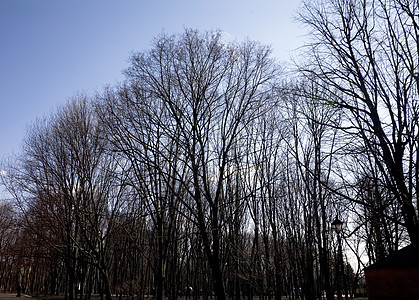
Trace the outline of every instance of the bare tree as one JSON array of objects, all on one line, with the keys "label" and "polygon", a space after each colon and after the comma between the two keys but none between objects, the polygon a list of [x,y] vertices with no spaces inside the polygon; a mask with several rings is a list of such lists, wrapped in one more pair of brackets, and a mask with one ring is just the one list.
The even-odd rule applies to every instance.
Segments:
[{"label": "bare tree", "polygon": [[[183,155],[179,151],[178,139],[172,136],[178,134],[179,130],[170,124],[171,120],[167,116],[167,111],[161,107],[159,103],[151,101],[148,97],[144,97],[142,89],[135,86],[130,87],[126,85],[113,90],[108,89],[101,98],[97,109],[102,117],[102,123],[109,134],[108,138],[112,146],[112,151],[116,153],[120,162],[124,162],[120,172],[127,175],[123,185],[134,193],[130,195],[133,206],[133,212],[147,215],[153,224],[155,237],[152,243],[156,253],[151,260],[156,260],[153,264],[156,297],[161,300],[164,294],[165,279],[167,271],[168,256],[172,245],[176,240],[176,230],[180,200],[182,193],[182,188],[174,178],[187,176],[183,161]],[[171,130],[172,137],[168,138],[165,130]],[[169,269],[171,273],[167,275],[175,276],[175,269]],[[176,291],[170,290],[171,295],[175,295]]]},{"label": "bare tree", "polygon": [[[289,84],[285,103],[287,108],[283,110],[284,121],[288,124],[287,128],[289,136],[288,140],[289,164],[286,168],[289,179],[287,188],[296,196],[288,196],[299,204],[289,206],[286,210],[296,210],[292,213],[300,219],[301,224],[290,224],[294,227],[302,227],[301,237],[291,237],[297,239],[297,243],[301,243],[296,249],[301,257],[300,267],[302,268],[302,291],[307,299],[319,298],[322,291],[326,292],[327,299],[333,299],[333,288],[331,278],[331,248],[330,223],[334,207],[342,207],[336,200],[332,191],[336,189],[334,181],[337,157],[336,156],[336,148],[344,146],[341,140],[338,147],[336,126],[339,122],[340,110],[320,100],[329,97],[328,91],[316,84],[307,83]],[[293,166],[296,170],[292,171]]]},{"label": "bare tree", "polygon": [[13,279],[17,276],[18,269],[13,266],[17,264],[17,255],[16,246],[19,240],[20,232],[19,233],[18,220],[16,214],[11,203],[4,201],[0,202],[0,275],[0,288],[4,293],[16,290],[16,283]]},{"label": "bare tree", "polygon": [[[165,140],[163,145],[175,145],[181,154],[179,158],[186,169],[177,169],[172,173],[165,172],[184,192],[182,196],[184,208],[189,209],[198,227],[202,244],[212,272],[215,292],[220,299],[226,298],[220,249],[221,229],[222,222],[221,213],[224,206],[225,182],[227,167],[233,156],[231,151],[237,137],[250,121],[262,114],[267,108],[265,104],[270,96],[270,83],[274,78],[276,70],[269,56],[271,50],[252,42],[247,42],[241,45],[222,43],[220,32],[209,32],[202,34],[192,30],[186,30],[183,34],[176,36],[161,36],[155,40],[153,49],[149,52],[134,54],[131,59],[131,66],[127,71],[130,86],[137,96],[143,98],[133,109],[140,112],[140,106],[149,103],[153,120],[150,126],[155,126]],[[130,120],[131,128],[144,116],[139,112],[138,117]],[[157,161],[153,161],[153,167],[161,168]],[[162,152],[161,157],[165,158]]]},{"label": "bare tree", "polygon": [[419,81],[417,75],[419,63],[418,57],[419,23],[417,18],[419,9],[418,1],[380,0],[367,1],[357,0],[322,0],[320,1],[306,1],[300,19],[312,29],[312,43],[307,46],[310,53],[310,59],[300,66],[301,71],[306,74],[308,79],[312,78],[326,85],[335,96],[327,101],[344,109],[347,115],[346,120],[342,127],[347,133],[356,134],[374,157],[376,163],[385,177],[387,185],[400,205],[404,223],[412,243],[419,243],[419,229],[417,197],[419,172],[417,168],[418,146],[418,111],[417,102]]},{"label": "bare tree", "polygon": [[70,102],[51,117],[37,123],[30,129],[21,155],[8,170],[8,186],[24,215],[27,227],[43,241],[61,254],[65,263],[67,275],[67,290],[70,300],[74,298],[77,292],[83,293],[87,277],[95,273],[89,269],[93,266],[100,274],[100,280],[107,299],[111,298],[108,269],[107,255],[108,235],[119,207],[119,183],[114,175],[116,161],[106,152],[106,141],[93,112],[92,107],[85,97],[81,97]]}]

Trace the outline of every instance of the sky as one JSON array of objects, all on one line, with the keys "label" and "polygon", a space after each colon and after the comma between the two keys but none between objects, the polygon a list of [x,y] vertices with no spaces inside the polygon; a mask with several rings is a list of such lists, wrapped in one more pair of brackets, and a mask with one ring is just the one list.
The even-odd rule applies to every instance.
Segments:
[{"label": "sky", "polygon": [[123,72],[128,66],[128,59],[131,53],[150,49],[152,39],[162,33],[174,34],[183,32],[185,28],[204,30],[221,30],[230,38],[242,41],[247,38],[272,46],[274,57],[283,62],[288,62],[293,51],[304,43],[304,32],[302,26],[294,20],[301,0],[111,0],[0,0],[0,160],[18,153],[28,126],[37,119],[52,113],[72,97],[81,93],[92,95],[106,86],[116,84],[124,79]]}]

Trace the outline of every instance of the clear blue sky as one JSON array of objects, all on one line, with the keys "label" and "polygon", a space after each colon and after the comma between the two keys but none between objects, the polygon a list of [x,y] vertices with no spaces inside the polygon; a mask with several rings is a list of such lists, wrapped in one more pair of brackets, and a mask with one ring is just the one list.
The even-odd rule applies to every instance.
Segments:
[{"label": "clear blue sky", "polygon": [[25,135],[26,127],[37,118],[54,111],[57,107],[79,92],[90,94],[102,90],[104,86],[123,80],[122,72],[127,66],[127,59],[132,51],[140,51],[149,49],[151,40],[163,31],[167,33],[180,33],[186,28],[196,28],[201,30],[220,29],[232,37],[240,41],[247,37],[272,46],[276,57],[282,61],[289,61],[290,51],[302,45],[304,40],[302,27],[293,20],[301,0],[124,0],[0,0],[0,159],[17,152]]}]

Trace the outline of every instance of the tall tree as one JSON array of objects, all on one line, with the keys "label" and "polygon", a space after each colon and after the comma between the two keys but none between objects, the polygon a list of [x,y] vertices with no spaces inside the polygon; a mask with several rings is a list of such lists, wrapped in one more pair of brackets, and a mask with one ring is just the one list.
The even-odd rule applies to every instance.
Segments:
[{"label": "tall tree", "polygon": [[36,123],[32,126],[25,141],[22,153],[8,170],[8,186],[19,205],[25,217],[27,227],[46,243],[61,253],[65,263],[67,275],[67,292],[70,299],[74,298],[78,290],[83,291],[87,273],[90,267],[94,267],[100,274],[100,280],[107,299],[111,299],[107,257],[107,238],[119,205],[118,191],[119,185],[114,174],[116,160],[108,155],[105,138],[89,101],[84,96],[73,100],[50,117]]},{"label": "tall tree", "polygon": [[[263,113],[267,108],[267,102],[271,96],[270,89],[276,70],[270,56],[270,49],[253,42],[246,42],[240,45],[223,43],[220,31],[202,33],[188,29],[182,34],[175,36],[163,35],[155,40],[153,49],[148,52],[134,54],[131,58],[131,67],[126,71],[130,86],[136,97],[143,98],[133,109],[139,111],[140,105],[150,105],[152,109],[153,124],[166,139],[166,145],[175,144],[188,176],[180,169],[168,175],[185,191],[182,196],[184,207],[189,209],[198,227],[204,251],[211,269],[214,282],[214,289],[220,299],[225,299],[225,289],[223,277],[223,265],[221,261],[221,246],[222,210],[225,204],[225,181],[228,164],[233,157],[232,147],[249,122]],[[140,113],[138,117],[130,120],[132,126],[143,117]],[[153,166],[159,168],[155,160]]]},{"label": "tall tree", "polygon": [[312,43],[307,46],[310,53],[310,59],[300,66],[303,73],[310,79],[314,79],[328,86],[335,95],[334,99],[327,100],[344,109],[347,115],[344,125],[346,132],[356,134],[373,155],[376,163],[385,176],[388,188],[392,191],[400,205],[404,223],[412,243],[419,243],[419,226],[417,197],[419,177],[418,166],[418,109],[419,27],[419,5],[417,1],[390,0],[320,0],[318,1],[305,1],[304,9],[300,16],[301,20],[312,29]]}]

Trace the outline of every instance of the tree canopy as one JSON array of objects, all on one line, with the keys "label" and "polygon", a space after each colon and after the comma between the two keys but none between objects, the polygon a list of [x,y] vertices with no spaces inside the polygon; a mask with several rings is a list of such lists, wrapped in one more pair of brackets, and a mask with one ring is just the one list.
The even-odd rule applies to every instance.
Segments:
[{"label": "tree canopy", "polygon": [[[14,199],[0,204],[0,288],[7,292],[22,288],[26,293],[64,294],[71,299],[89,299],[95,292],[109,300],[111,295],[176,299],[180,296],[208,299],[214,295],[219,299],[260,296],[316,299],[323,296],[333,300],[335,291],[354,294],[361,289],[363,268],[408,243],[417,244],[419,238],[417,197],[419,189],[418,138],[418,3],[399,0],[320,0],[305,2],[298,18],[311,29],[311,37],[292,74],[276,63],[269,47],[248,40],[241,43],[224,41],[221,32],[186,29],[182,34],[156,36],[150,50],[131,54],[125,81],[92,95],[77,95],[52,114],[35,122],[29,129],[20,154],[3,163],[1,179]],[[333,232],[331,224],[337,218],[343,221],[343,231]]]}]

